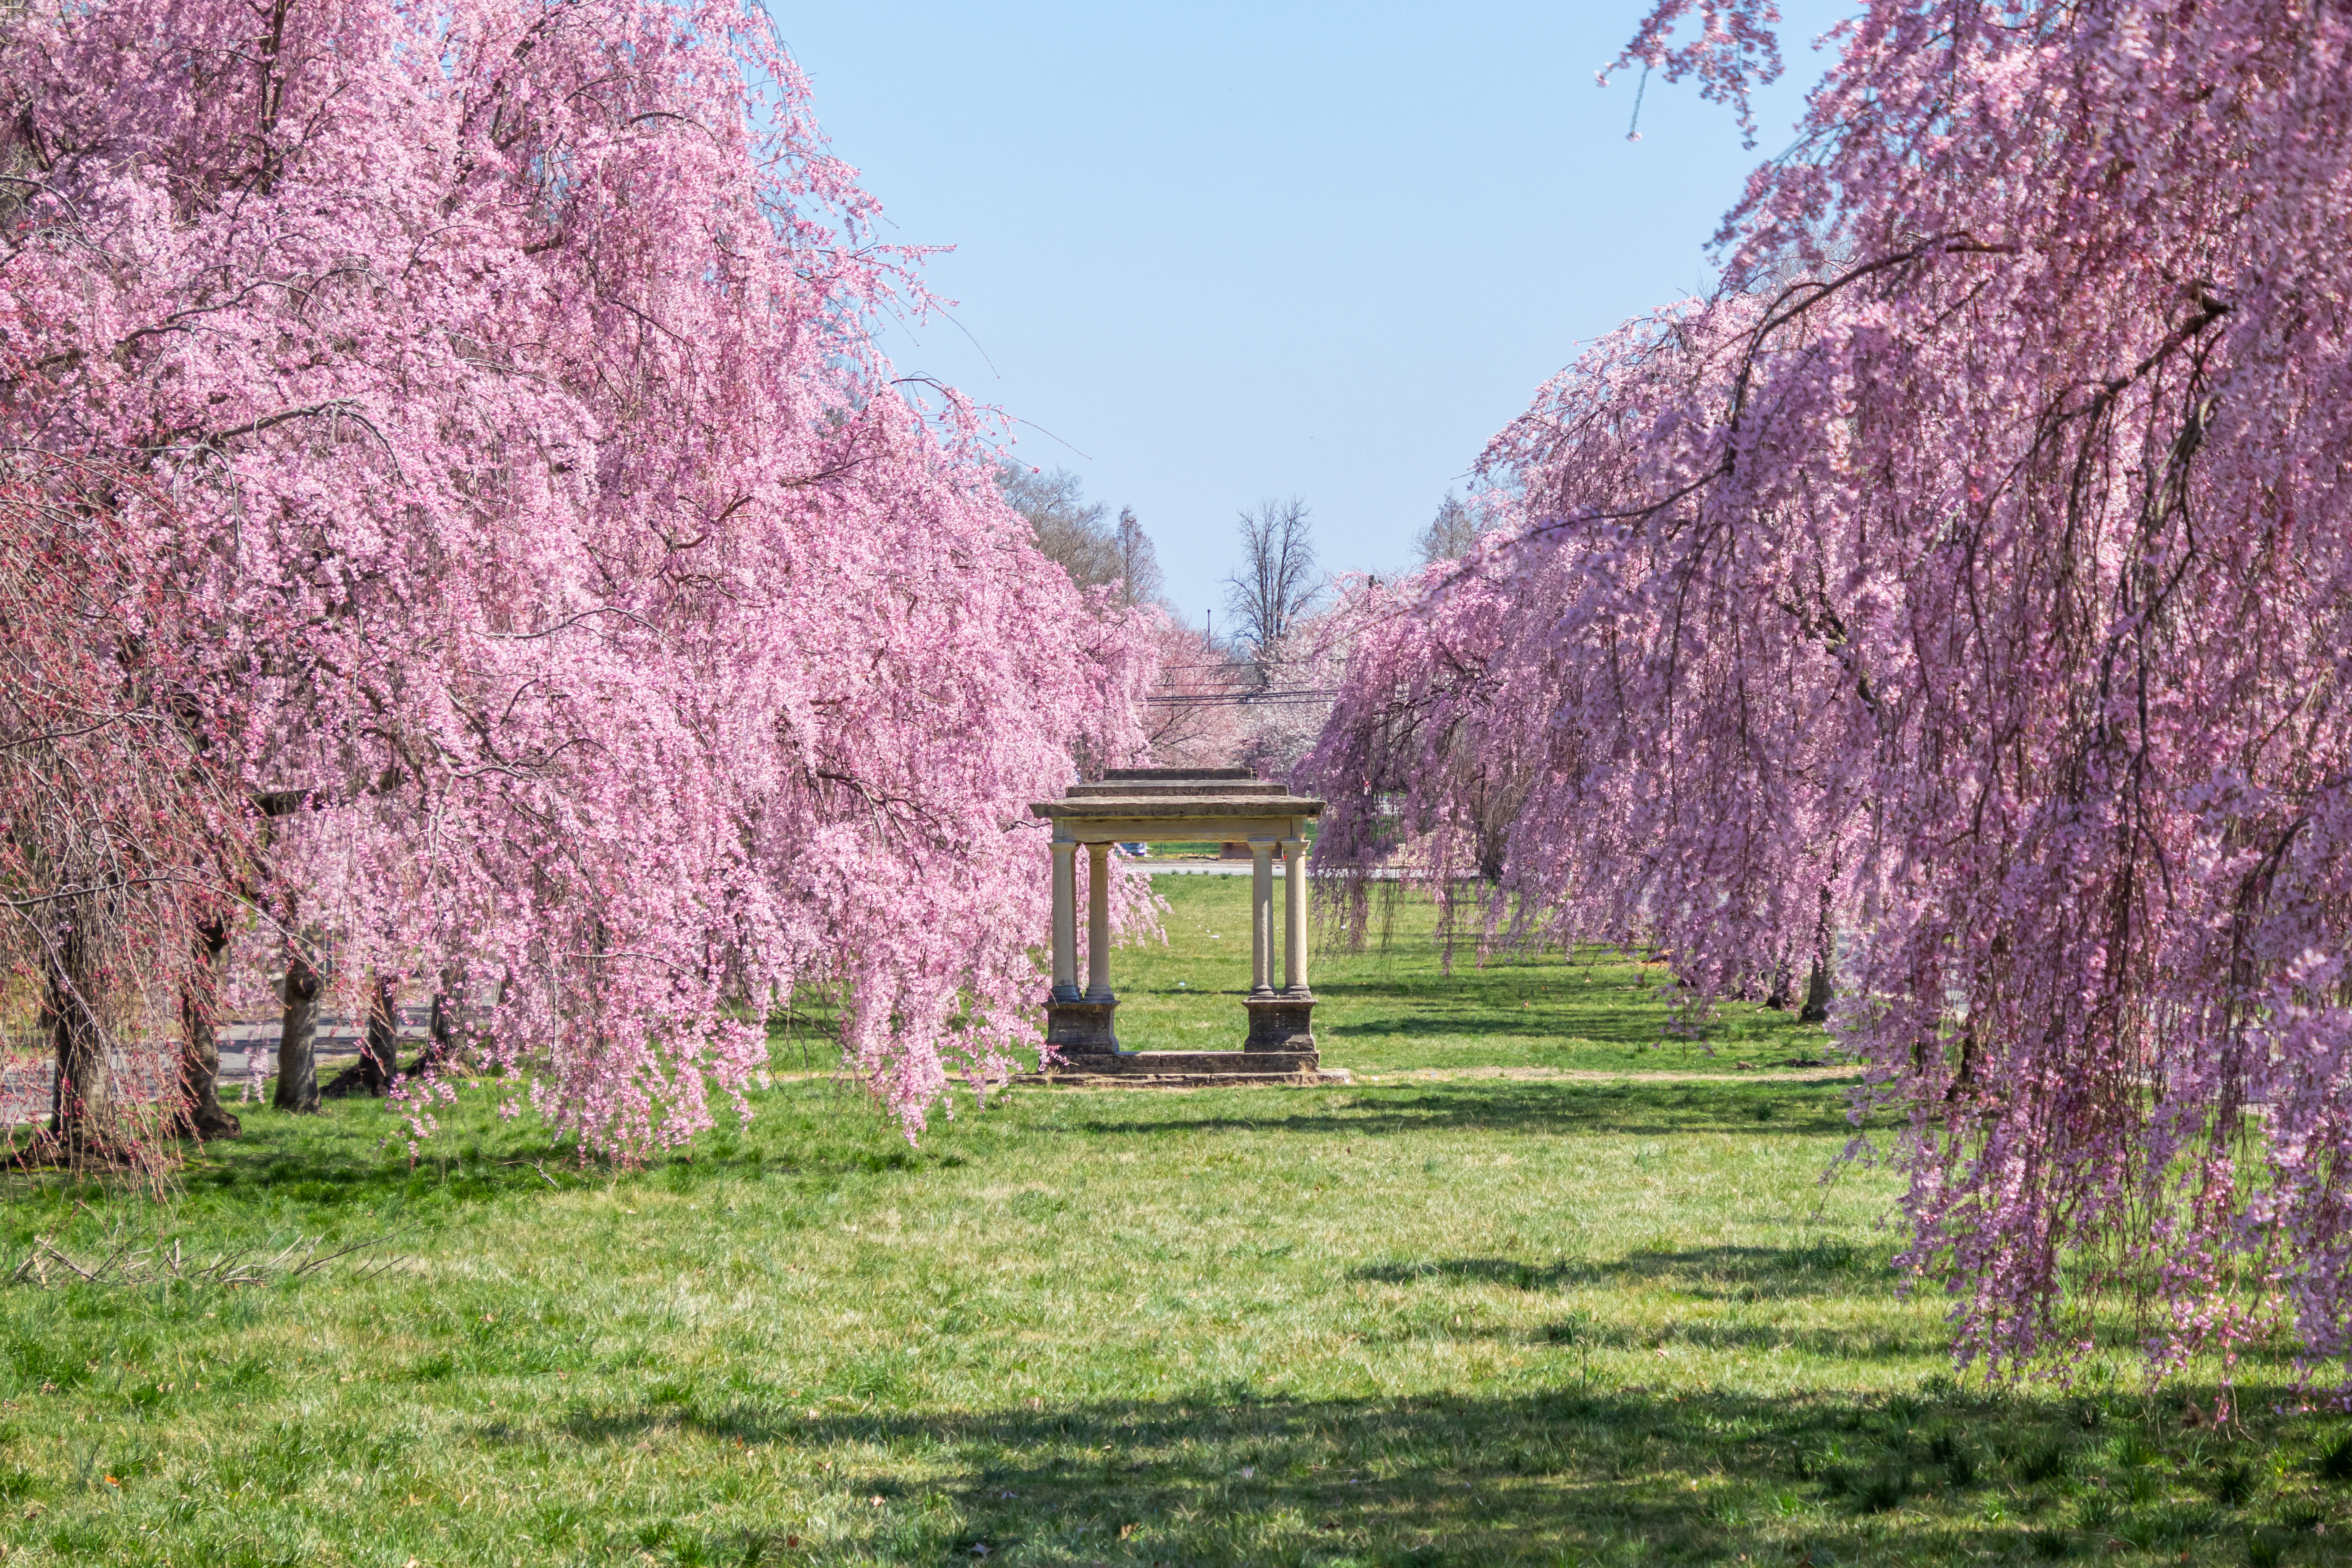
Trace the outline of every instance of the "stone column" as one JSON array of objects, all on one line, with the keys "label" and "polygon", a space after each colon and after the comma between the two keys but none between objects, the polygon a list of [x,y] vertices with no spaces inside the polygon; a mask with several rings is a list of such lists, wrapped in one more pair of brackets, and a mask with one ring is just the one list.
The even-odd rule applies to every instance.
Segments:
[{"label": "stone column", "polygon": [[1108,1001],[1113,999],[1109,975],[1109,952],[1110,944],[1108,889],[1109,877],[1108,843],[1088,844],[1089,868],[1087,947],[1088,984],[1085,996],[1087,1001]]},{"label": "stone column", "polygon": [[1075,870],[1075,844],[1057,841],[1051,844],[1053,905],[1052,949],[1052,995],[1058,1000],[1076,1000],[1079,994],[1076,982]]},{"label": "stone column", "polygon": [[[1256,855],[1255,920],[1257,929],[1255,985],[1244,1003],[1251,1023],[1244,1049],[1259,1053],[1266,1070],[1307,1074],[1318,1070],[1320,1058],[1311,1028],[1315,998],[1307,988],[1306,956],[1307,884],[1304,837],[1295,821],[1291,832],[1278,838],[1253,839],[1252,847]],[[1284,984],[1279,992],[1269,984],[1273,915],[1270,855],[1278,844],[1285,860]]]},{"label": "stone column", "polygon": [[1307,969],[1307,879],[1306,862],[1307,845],[1302,836],[1282,839],[1286,886],[1284,992],[1297,996],[1308,991]]},{"label": "stone column", "polygon": [[1276,841],[1266,837],[1252,837],[1249,842],[1253,857],[1252,945],[1252,995],[1271,995],[1270,971],[1272,935],[1272,889],[1271,856]]}]

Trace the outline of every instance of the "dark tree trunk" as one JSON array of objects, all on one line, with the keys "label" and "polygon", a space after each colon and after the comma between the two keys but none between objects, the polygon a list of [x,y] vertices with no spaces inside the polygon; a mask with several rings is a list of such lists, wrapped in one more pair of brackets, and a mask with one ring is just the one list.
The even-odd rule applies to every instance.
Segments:
[{"label": "dark tree trunk", "polygon": [[278,1056],[278,1073],[272,1104],[278,1109],[302,1113],[316,1113],[320,1106],[316,1075],[315,1039],[322,978],[301,952],[293,952],[281,994],[284,1001]]},{"label": "dark tree trunk", "polygon": [[123,1153],[120,1110],[106,1041],[89,988],[89,942],[82,923],[90,914],[83,899],[65,903],[66,917],[54,928],[43,960],[43,1021],[51,1036],[55,1065],[48,1130],[66,1157],[111,1163]]},{"label": "dark tree trunk", "polygon": [[1944,1098],[1948,1101],[1961,1100],[1973,1092],[1976,1087],[1979,1045],[1975,1028],[1972,1022],[1960,1033],[1958,1068],[1952,1081],[1948,1088]]},{"label": "dark tree trunk", "polygon": [[337,1075],[321,1092],[327,1098],[340,1098],[362,1095],[380,1098],[387,1093],[399,1070],[396,1005],[391,982],[379,973],[369,988],[369,1008],[358,1062]]},{"label": "dark tree trunk", "polygon": [[1832,971],[1834,956],[1834,934],[1831,913],[1831,900],[1828,888],[1821,889],[1814,952],[1809,975],[1805,1002],[1800,1015],[1801,1022],[1825,1023],[1832,996]]},{"label": "dark tree trunk", "polygon": [[399,1070],[396,998],[390,980],[379,975],[372,990],[370,1009],[362,1043],[360,1068],[363,1083],[370,1094],[380,1096],[387,1092]]},{"label": "dark tree trunk", "polygon": [[1489,886],[1499,885],[1506,868],[1508,827],[1481,820],[1476,826],[1475,838],[1479,877]]},{"label": "dark tree trunk", "polygon": [[219,967],[230,938],[225,921],[214,920],[199,925],[194,944],[196,964],[183,990],[181,1001],[183,1033],[178,1068],[180,1096],[173,1132],[204,1140],[238,1137],[242,1131],[237,1118],[220,1105],[217,1089],[220,979]]},{"label": "dark tree trunk", "polygon": [[1832,994],[1828,970],[1817,958],[1810,968],[1805,1000],[1800,1014],[1800,1022],[1822,1024],[1826,1022]]},{"label": "dark tree trunk", "polygon": [[[454,1007],[446,992],[436,991],[431,1001],[428,1026],[428,1041],[425,1048],[410,1068],[410,1077],[418,1076],[439,1069],[447,1062],[454,1049]],[[450,977],[445,973],[443,978],[446,985]]]},{"label": "dark tree trunk", "polygon": [[1792,976],[1789,949],[1785,944],[1774,963],[1768,994],[1763,1004],[1765,1007],[1776,1010],[1787,1010],[1792,1004],[1791,984]]},{"label": "dark tree trunk", "polygon": [[408,1068],[406,1076],[415,1078],[441,1070],[452,1060],[455,1049],[454,1033],[458,1006],[452,994],[462,994],[468,984],[463,966],[454,965],[441,971],[431,1002],[427,1026],[428,1039],[425,1048]]}]

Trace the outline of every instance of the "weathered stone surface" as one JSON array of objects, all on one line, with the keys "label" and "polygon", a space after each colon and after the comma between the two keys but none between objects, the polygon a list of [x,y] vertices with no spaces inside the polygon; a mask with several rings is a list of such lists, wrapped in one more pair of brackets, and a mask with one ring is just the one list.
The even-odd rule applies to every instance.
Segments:
[{"label": "weathered stone surface", "polygon": [[1143,767],[1139,768],[1105,770],[1105,783],[1152,783],[1212,781],[1233,782],[1255,782],[1257,774],[1248,767],[1213,768],[1178,767]]},{"label": "weathered stone surface", "polygon": [[1047,1000],[1046,1044],[1064,1054],[1079,1053],[1090,1056],[1115,1053],[1119,1049],[1115,1027],[1116,1000]]},{"label": "weathered stone surface", "polygon": [[1325,803],[1318,799],[1291,795],[1285,784],[1259,781],[1246,770],[1112,770],[1102,782],[1075,784],[1059,800],[1033,803],[1032,814],[1054,822],[1057,840],[1094,841],[1112,835],[1118,842],[1204,838],[1234,840],[1257,836],[1298,837],[1305,820],[1318,816]]},{"label": "weathered stone surface", "polygon": [[1054,1069],[1107,1075],[1286,1075],[1319,1068],[1318,1053],[1310,1048],[1281,1051],[1201,1051],[1166,1050],[1101,1053],[1064,1053],[1064,1068]]},{"label": "weathered stone surface", "polygon": [[1255,1087],[1335,1087],[1352,1083],[1351,1074],[1344,1068],[1311,1068],[1291,1073],[1231,1073],[1091,1072],[1058,1068],[1045,1073],[1013,1074],[1013,1083],[1047,1087],[1140,1089],[1180,1089]]},{"label": "weathered stone surface", "polygon": [[1156,799],[1200,797],[1259,799],[1287,796],[1286,786],[1277,783],[1237,783],[1195,778],[1142,783],[1114,782],[1073,784],[1063,798],[1073,801],[1126,798]]},{"label": "weathered stone surface", "polygon": [[1244,999],[1250,1024],[1244,1050],[1254,1055],[1269,1052],[1315,1052],[1316,1046],[1310,1020],[1316,999],[1312,994],[1276,994],[1270,996],[1249,996]]},{"label": "weathered stone surface", "polygon": [[1081,822],[1097,818],[1207,820],[1216,818],[1234,818],[1253,821],[1318,816],[1324,803],[1318,799],[1291,795],[1278,790],[1266,794],[1238,795],[1229,794],[1189,795],[1163,791],[1147,795],[1118,795],[1065,798],[1031,804],[1030,811],[1038,817]]},{"label": "weathered stone surface", "polygon": [[1262,1085],[1304,1086],[1342,1084],[1352,1080],[1345,1069],[1321,1068],[1316,1051],[1148,1051],[1068,1055],[1039,1072],[1014,1075],[1013,1082],[1106,1087],[1234,1087]]}]

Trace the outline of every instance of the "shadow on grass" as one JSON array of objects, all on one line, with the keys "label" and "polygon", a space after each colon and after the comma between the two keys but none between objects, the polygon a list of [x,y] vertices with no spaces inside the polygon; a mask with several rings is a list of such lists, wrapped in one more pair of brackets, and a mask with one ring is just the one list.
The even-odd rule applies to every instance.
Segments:
[{"label": "shadow on grass", "polygon": [[1891,1292],[1896,1282],[1886,1250],[1860,1247],[1845,1240],[1824,1240],[1786,1248],[1731,1246],[1635,1252],[1618,1261],[1603,1263],[1567,1261],[1541,1264],[1496,1258],[1401,1261],[1367,1266],[1351,1271],[1349,1278],[1394,1285],[1433,1281],[1500,1284],[1528,1291],[1551,1291],[1588,1286],[1640,1283],[1669,1286],[1700,1300],[1764,1300],[1831,1294],[1848,1296],[1879,1283]]},{"label": "shadow on grass", "polygon": [[[1233,1384],[1161,1399],[983,1412],[843,1413],[785,1406],[736,1391],[671,1386],[667,1403],[616,1410],[577,1407],[551,1423],[565,1438],[615,1454],[668,1436],[842,1455],[841,1489],[875,1506],[944,1491],[957,1506],[930,1551],[1053,1563],[1089,1561],[1363,1563],[1876,1561],[1895,1542],[1875,1517],[1899,1511],[1904,1562],[2069,1552],[2137,1532],[2174,1542],[2238,1532],[2287,1509],[2278,1497],[2249,1497],[2233,1512],[2148,1495],[2077,1531],[2056,1487],[2023,1523],[1984,1505],[2050,1476],[2095,1474],[2126,1430],[2141,1437],[2140,1465],[2162,1463],[2185,1494],[2233,1458],[2318,1436],[2276,1422],[2220,1449],[2179,1427],[2180,1402],[2212,1391],[2097,1401],[1955,1391],[1947,1381],[1938,1392],[1874,1399],[1584,1386],[1529,1395],[1296,1400]],[[546,1433],[487,1423],[477,1434],[487,1442],[541,1444]],[[847,1396],[887,1403],[888,1390]]]},{"label": "shadow on grass", "polygon": [[[1658,1026],[1633,1027],[1599,1016],[1591,1019],[1502,1013],[1487,1009],[1469,1016],[1410,1016],[1318,1022],[1318,1036],[1328,1034],[1335,1040],[1429,1037],[1517,1037],[1540,1049],[1556,1038],[1617,1046],[1655,1046],[1664,1038]],[[1328,1000],[1328,988],[1321,994]]]},{"label": "shadow on grass", "polygon": [[[389,1106],[345,1101],[315,1118],[250,1108],[243,1138],[190,1148],[177,1223],[212,1217],[250,1229],[421,1223],[491,1204],[527,1205],[592,1189],[652,1187],[684,1194],[720,1182],[759,1181],[785,1210],[860,1181],[898,1181],[935,1169],[1015,1157],[1034,1135],[1198,1136],[1239,1133],[1385,1136],[1419,1132],[1557,1136],[1654,1136],[1708,1132],[1822,1138],[1849,1132],[1839,1085],[1747,1080],[1583,1085],[1503,1079],[1344,1090],[1207,1089],[1180,1094],[1018,1089],[984,1112],[939,1120],[914,1147],[857,1092],[815,1084],[785,1085],[756,1097],[757,1116],[747,1129],[723,1126],[632,1170],[583,1157],[531,1120],[500,1121],[494,1085],[468,1088],[459,1106],[441,1110],[442,1131],[408,1152],[406,1124]],[[58,1173],[0,1176],[0,1237],[22,1246],[35,1231],[87,1239],[104,1187]],[[1636,1156],[1674,1166],[1671,1148]]]},{"label": "shadow on grass", "polygon": [[1451,1084],[1366,1088],[1338,1094],[1262,1093],[1247,1110],[1236,1110],[1228,1094],[1187,1096],[1188,1105],[1152,1116],[1098,1113],[1079,1118],[1073,1125],[1088,1132],[1109,1134],[1195,1133],[1247,1131],[1374,1136],[1425,1131],[1461,1131],[1551,1136],[1591,1135],[1654,1136],[1706,1132],[1817,1137],[1850,1132],[1844,1086],[1838,1082],[1735,1079],[1657,1083],[1578,1084],[1496,1079]]},{"label": "shadow on grass", "polygon": [[[407,1124],[396,1108],[376,1101],[342,1101],[316,1116],[295,1116],[259,1107],[241,1107],[245,1131],[240,1138],[183,1146],[188,1163],[176,1174],[175,1226],[225,1219],[235,1228],[331,1227],[346,1221],[415,1223],[499,1203],[530,1205],[565,1194],[651,1186],[682,1194],[721,1181],[761,1180],[784,1202],[865,1179],[886,1179],[969,1163],[972,1140],[940,1136],[914,1148],[860,1093],[795,1084],[760,1095],[759,1113],[747,1130],[722,1125],[636,1166],[584,1156],[576,1143],[555,1138],[533,1117],[499,1118],[498,1084],[463,1085],[458,1104],[437,1109],[441,1130],[410,1146]],[[0,1174],[0,1235],[21,1246],[35,1231],[83,1240],[102,1220],[91,1205],[139,1197],[106,1182],[60,1173]]]},{"label": "shadow on grass", "polygon": [[[1667,1289],[1694,1302],[1752,1304],[1822,1298],[1851,1300],[1895,1295],[1906,1284],[1893,1265],[1892,1249],[1826,1238],[1785,1248],[1734,1246],[1636,1251],[1612,1262],[1561,1260],[1545,1263],[1503,1258],[1391,1260],[1350,1269],[1349,1279],[1381,1284],[1495,1285],[1537,1293],[1631,1285]],[[1539,1334],[1541,1342],[1620,1350],[1679,1345],[1714,1351],[1794,1350],[1816,1356],[1864,1361],[1938,1354],[1949,1347],[1942,1333],[1906,1334],[1874,1327],[1816,1330],[1769,1323],[1699,1322],[1630,1331],[1581,1313],[1556,1321]],[[2125,1316],[2106,1315],[2081,1331],[2099,1351],[2133,1360],[2145,1351],[2150,1327]],[[2290,1380],[2297,1374],[2297,1355],[2286,1341],[2257,1341],[2238,1345],[2232,1354],[2248,1369]],[[1432,1321],[1404,1327],[1395,1338],[1524,1339],[1522,1331]]]},{"label": "shadow on grass", "polygon": [[1484,1001],[1464,1000],[1457,1007],[1433,1013],[1334,1017],[1329,1005],[1357,991],[1366,1002],[1394,1002],[1395,988],[1318,985],[1318,994],[1326,1005],[1326,1017],[1318,1020],[1318,1034],[1328,1033],[1335,1040],[1406,1038],[1423,1037],[1518,1037],[1538,1048],[1554,1040],[1626,1047],[1699,1044],[1666,1035],[1658,1017],[1628,1019],[1623,1009],[1599,1006],[1536,1012],[1504,1010]]}]

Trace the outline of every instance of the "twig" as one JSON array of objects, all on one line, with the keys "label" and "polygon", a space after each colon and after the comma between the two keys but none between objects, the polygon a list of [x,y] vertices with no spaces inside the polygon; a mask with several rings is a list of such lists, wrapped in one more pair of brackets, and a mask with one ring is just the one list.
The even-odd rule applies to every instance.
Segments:
[{"label": "twig", "polygon": [[540,1162],[518,1160],[501,1163],[502,1166],[512,1166],[528,1165],[539,1173],[543,1180],[551,1187],[560,1192],[563,1190],[545,1171]]},{"label": "twig", "polygon": [[[299,1279],[320,1272],[336,1261],[390,1240],[404,1232],[395,1231],[320,1254],[322,1238],[304,1239],[299,1237],[274,1254],[248,1247],[226,1250],[202,1265],[191,1268],[179,1238],[173,1238],[168,1247],[133,1248],[121,1243],[93,1263],[79,1262],[47,1236],[36,1237],[33,1247],[0,1285],[15,1285],[28,1279],[45,1288],[51,1283],[42,1268],[43,1258],[54,1258],[84,1282],[139,1285],[160,1279],[226,1287],[267,1284],[274,1278]],[[400,1260],[390,1258],[360,1277],[370,1278]]]},{"label": "twig", "polygon": [[56,1246],[47,1237],[36,1237],[37,1246],[86,1280],[94,1282],[98,1279],[98,1274],[83,1268]]}]

